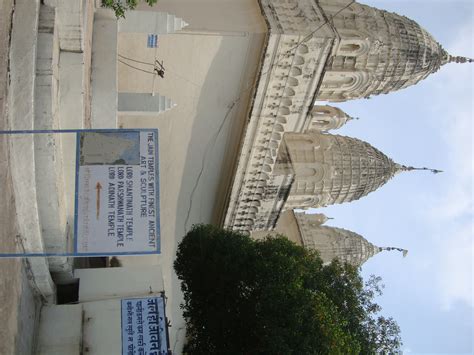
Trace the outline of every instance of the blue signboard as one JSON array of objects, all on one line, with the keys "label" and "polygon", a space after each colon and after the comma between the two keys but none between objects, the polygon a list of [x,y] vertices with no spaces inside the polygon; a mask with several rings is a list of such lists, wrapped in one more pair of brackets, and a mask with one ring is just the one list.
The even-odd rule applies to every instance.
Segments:
[{"label": "blue signboard", "polygon": [[125,299],[121,300],[121,320],[122,342],[122,355],[159,355],[163,355],[168,354],[169,345],[167,335],[167,325],[165,313],[165,303],[163,297],[149,297],[145,298],[139,298]]},{"label": "blue signboard", "polygon": [[147,47],[150,48],[157,48],[158,46],[158,35],[156,34],[149,34],[148,36],[147,43]]}]

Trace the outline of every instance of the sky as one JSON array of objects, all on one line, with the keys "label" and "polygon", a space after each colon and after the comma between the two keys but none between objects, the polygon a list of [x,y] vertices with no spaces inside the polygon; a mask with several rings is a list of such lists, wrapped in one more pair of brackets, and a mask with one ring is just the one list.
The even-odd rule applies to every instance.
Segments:
[{"label": "sky", "polygon": [[[397,162],[406,165],[442,169],[444,173],[435,175],[425,171],[406,172],[396,176],[384,186],[358,201],[310,211],[323,213],[335,219],[326,224],[352,230],[376,245],[383,247],[392,246],[410,250],[406,258],[396,251],[385,251],[371,258],[361,269],[364,277],[374,274],[382,276],[385,287],[383,296],[375,299],[383,308],[383,315],[394,317],[401,327],[404,353],[423,354],[443,354],[473,353],[473,191],[473,102],[474,64],[453,64],[444,65],[439,71],[416,85],[394,93],[333,105],[341,108],[350,115],[360,117],[334,133],[351,136],[367,141]],[[455,0],[361,0],[360,2],[406,16],[416,21],[436,38],[450,54],[474,57],[473,41],[474,35],[474,2]]]}]

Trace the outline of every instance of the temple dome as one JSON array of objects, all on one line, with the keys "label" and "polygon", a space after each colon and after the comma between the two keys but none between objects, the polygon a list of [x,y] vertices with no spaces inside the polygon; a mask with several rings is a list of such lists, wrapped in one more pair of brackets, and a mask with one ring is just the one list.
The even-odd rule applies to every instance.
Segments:
[{"label": "temple dome", "polygon": [[393,250],[400,251],[404,257],[407,255],[408,251],[402,248],[390,247],[379,247],[371,243],[359,234],[345,229],[323,225],[328,218],[322,214],[307,214],[293,211],[289,212],[295,217],[297,224],[302,244],[309,249],[317,250],[323,262],[329,263],[336,258],[340,261],[348,263],[355,266],[360,266],[373,256],[384,250]]},{"label": "temple dome", "polygon": [[364,263],[371,257],[380,252],[382,249],[374,245],[358,234],[341,228],[325,226],[319,226],[302,235],[303,239],[303,245],[309,249],[317,250],[324,263],[329,263],[336,258],[342,262],[345,262],[355,266],[360,266]]},{"label": "temple dome", "polygon": [[379,247],[369,242],[362,236],[354,232],[345,229],[322,225],[330,219],[323,214],[308,214],[291,210],[282,213],[279,218],[275,228],[272,230],[256,231],[251,231],[251,237],[255,239],[264,239],[268,237],[284,236],[295,243],[309,249],[318,251],[319,254],[325,265],[337,258],[339,261],[348,263],[355,266],[360,266],[371,257],[385,250],[391,251],[393,250],[400,251],[404,257],[407,255],[408,251],[402,248],[390,247]]},{"label": "temple dome", "polygon": [[290,172],[295,177],[285,205],[284,209],[318,207],[357,200],[382,186],[398,172],[410,169],[398,164],[381,152],[369,144],[356,138],[315,132],[309,132],[304,134],[286,133],[284,139],[284,145],[278,161],[280,165],[278,170]]},{"label": "temple dome", "polygon": [[382,249],[374,245],[357,233],[345,229],[334,227],[324,226],[313,219],[320,218],[319,215],[300,213],[292,211],[296,219],[300,233],[302,244],[309,249],[317,250],[324,263],[329,263],[336,258],[342,262],[346,262],[355,266],[360,266],[371,257],[380,252]]},{"label": "temple dome", "polygon": [[436,71],[444,64],[451,62],[464,62],[470,59],[450,56],[436,40],[416,22],[404,16],[356,3],[339,12],[343,5],[326,4],[324,0],[321,5],[327,14],[333,17],[333,28],[340,38],[339,44],[334,50],[326,65],[325,72],[318,98],[319,100],[338,101],[368,97],[372,95],[384,94],[414,85]]},{"label": "temple dome", "polygon": [[359,119],[350,116],[339,108],[327,105],[316,105],[312,107],[309,113],[309,117],[308,124],[304,131],[326,131],[338,129],[345,125],[349,121],[355,119]]}]

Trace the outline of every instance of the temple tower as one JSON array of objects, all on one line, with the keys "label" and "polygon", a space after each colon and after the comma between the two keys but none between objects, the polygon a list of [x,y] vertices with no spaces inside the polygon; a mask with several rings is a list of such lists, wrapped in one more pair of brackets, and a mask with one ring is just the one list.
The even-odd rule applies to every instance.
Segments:
[{"label": "temple tower", "polygon": [[303,245],[309,249],[317,250],[324,263],[329,263],[334,259],[339,259],[339,261],[348,263],[355,266],[360,266],[371,257],[379,253],[382,249],[374,245],[358,234],[354,232],[340,228],[325,226],[319,223],[319,215],[300,213],[294,213],[296,219],[300,230]]},{"label": "temple tower", "polygon": [[308,125],[304,131],[326,131],[338,129],[340,128],[349,121],[355,119],[359,119],[350,116],[343,111],[339,108],[327,105],[314,105],[309,114],[309,118],[307,121]]},{"label": "temple tower", "polygon": [[345,229],[322,225],[330,219],[323,214],[307,214],[291,210],[282,213],[274,231],[260,231],[251,233],[252,238],[260,239],[271,236],[283,235],[295,243],[303,246],[308,249],[316,250],[325,264],[330,264],[335,258],[344,263],[348,263],[354,266],[359,267],[371,257],[379,253],[384,250],[396,250],[402,252],[404,257],[407,255],[408,251],[404,249],[391,247],[381,248],[371,243],[359,234]]},{"label": "temple tower", "polygon": [[[284,139],[285,143],[281,148],[277,167],[283,165],[288,173],[295,177],[287,200],[283,209],[318,207],[357,200],[385,184],[397,171],[399,166],[381,152],[367,143],[354,138],[336,135],[313,132],[302,134],[287,133]],[[281,171],[276,169],[275,176]]]},{"label": "temple tower", "polygon": [[[378,188],[403,168],[377,150],[356,139],[322,136],[313,142],[313,137],[305,136],[338,128],[350,118],[335,109],[314,106],[318,100],[345,101],[395,91],[417,83],[449,62],[471,62],[468,58],[450,56],[434,38],[417,23],[403,16],[377,9],[349,0],[259,0],[269,33],[244,131],[222,222],[224,226],[242,231],[273,229],[280,213],[285,209],[315,207],[355,200]],[[299,138],[301,147],[289,150],[284,147],[291,141],[296,144]],[[305,165],[307,159],[314,160],[313,165]],[[303,140],[312,143],[304,146]]]},{"label": "temple tower", "polygon": [[270,230],[274,229],[281,213],[288,210],[297,209],[319,208],[329,205],[349,202],[357,200],[376,190],[387,182],[395,175],[403,171],[420,170],[429,170],[436,173],[441,171],[427,168],[414,168],[398,164],[381,152],[369,144],[355,138],[313,131],[305,133],[285,133],[273,170],[268,172],[269,178],[264,188],[259,190],[258,200],[253,205],[249,204],[249,213],[251,224],[248,219],[234,226],[241,230]]},{"label": "temple tower", "polygon": [[404,16],[378,9],[355,2],[347,6],[351,1],[340,1],[320,0],[319,3],[327,16],[331,18],[330,24],[340,40],[336,42],[331,55],[327,61],[321,87],[318,96],[319,100],[342,101],[367,97],[372,95],[385,94],[413,85],[435,72],[443,65],[450,62],[460,63],[473,61],[467,58],[450,56],[432,36],[416,22]]}]

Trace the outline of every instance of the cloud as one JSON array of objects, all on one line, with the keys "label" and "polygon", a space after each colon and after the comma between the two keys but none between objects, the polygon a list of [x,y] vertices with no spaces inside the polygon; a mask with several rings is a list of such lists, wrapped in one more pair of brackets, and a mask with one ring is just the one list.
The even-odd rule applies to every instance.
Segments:
[{"label": "cloud", "polygon": [[[444,162],[446,171],[440,180],[442,184],[438,194],[432,196],[429,202],[430,208],[426,209],[424,215],[431,227],[432,231],[438,270],[434,270],[439,290],[439,301],[443,309],[447,310],[456,302],[461,301],[473,307],[472,286],[473,230],[473,200],[472,196],[474,176],[473,165],[472,125],[473,111],[473,89],[474,73],[472,65],[467,64],[461,65],[449,64],[442,68],[437,79],[443,85],[436,85],[432,98],[434,103],[432,107],[435,119],[433,124],[438,126],[443,144],[438,150]],[[460,29],[459,33],[463,34],[448,48],[450,53],[472,54],[472,44],[471,39],[472,25]]]},{"label": "cloud", "polygon": [[447,235],[442,246],[442,255],[440,255],[442,263],[439,278],[439,286],[442,290],[441,295],[441,305],[444,310],[449,310],[455,302],[460,301],[465,303],[473,307],[472,284],[472,261],[473,255],[472,232],[472,223],[467,223],[461,225],[459,230],[455,230],[453,235]]}]

